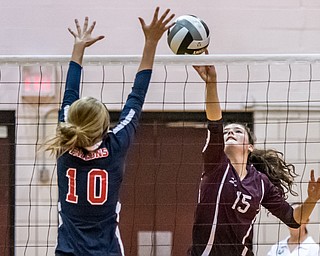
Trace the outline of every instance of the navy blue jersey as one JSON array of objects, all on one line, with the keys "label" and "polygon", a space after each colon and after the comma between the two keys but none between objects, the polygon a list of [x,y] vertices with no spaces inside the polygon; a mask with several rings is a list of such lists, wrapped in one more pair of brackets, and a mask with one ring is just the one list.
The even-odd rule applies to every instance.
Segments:
[{"label": "navy blue jersey", "polygon": [[[151,70],[144,70],[137,73],[132,90],[121,113],[118,124],[111,130],[98,148],[91,152],[78,148],[73,149],[65,153],[57,159],[58,184],[59,192],[59,219],[58,238],[56,252],[70,253],[79,256],[96,256],[123,255],[123,248],[118,229],[118,219],[120,208],[120,204],[118,200],[120,186],[123,178],[124,164],[127,152],[135,133],[151,76]],[[59,122],[67,122],[67,113],[70,105],[79,98],[79,88],[81,73],[81,66],[70,61],[63,103],[59,112]]]},{"label": "navy blue jersey", "polygon": [[267,176],[257,171],[253,165],[248,164],[246,177],[241,181],[239,176],[224,152],[223,124],[221,119],[220,121],[209,121],[208,126],[208,135],[205,147],[203,151],[204,167],[200,185],[198,202],[193,229],[193,242],[192,246],[189,250],[189,255],[231,255],[235,256],[246,255],[244,256],[253,255],[252,249],[253,227],[256,217],[262,205],[278,218],[291,227],[299,227],[293,217],[293,209],[285,200],[279,188],[273,185]]}]

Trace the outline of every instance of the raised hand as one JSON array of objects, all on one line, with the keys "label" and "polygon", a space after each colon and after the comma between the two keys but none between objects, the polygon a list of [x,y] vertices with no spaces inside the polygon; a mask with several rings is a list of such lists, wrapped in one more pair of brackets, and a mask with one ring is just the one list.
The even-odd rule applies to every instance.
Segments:
[{"label": "raised hand", "polygon": [[92,33],[96,24],[95,20],[89,28],[88,27],[88,23],[89,19],[90,18],[86,17],[85,18],[84,24],[82,30],[77,19],[75,19],[75,22],[77,33],[75,32],[70,28],[68,28],[69,32],[74,36],[75,40],[75,44],[79,44],[84,46],[82,47],[88,47],[95,43],[96,42],[104,38],[105,37],[101,35],[96,37],[92,37]]},{"label": "raised hand", "polygon": [[317,180],[315,180],[314,170],[311,170],[310,175],[310,180],[308,184],[308,197],[314,201],[315,202],[319,201],[320,199],[320,178],[319,176]]},{"label": "raised hand", "polygon": [[[218,93],[217,88],[217,76],[216,72],[215,67],[214,65],[206,65],[202,66],[193,66],[194,68],[202,79],[206,84],[206,113],[207,119],[212,121],[221,119],[222,117],[222,113],[219,101]],[[208,54],[208,50],[206,49],[204,54]]]},{"label": "raised hand", "polygon": [[169,24],[169,23],[173,18],[176,14],[172,14],[168,17],[167,17],[170,11],[170,9],[168,9],[162,14],[160,18],[158,18],[159,12],[160,7],[157,7],[154,13],[153,18],[150,24],[148,26],[145,22],[143,18],[139,17],[140,22],[145,36],[145,40],[148,41],[157,43],[160,39],[165,31],[169,28],[175,24],[173,23]]},{"label": "raised hand", "polygon": [[82,30],[77,19],[75,19],[76,31],[75,33],[72,29],[68,28],[69,32],[73,35],[75,40],[72,55],[71,60],[79,64],[80,65],[82,65],[83,56],[84,54],[85,48],[90,46],[100,40],[104,38],[105,37],[101,35],[96,37],[92,37],[92,33],[95,27],[96,23],[95,20],[92,24],[88,30],[88,22],[89,18],[85,16],[85,19],[84,24]]},{"label": "raised hand", "polygon": [[[206,65],[204,66],[193,66],[196,71],[197,71],[199,75],[203,80],[204,82],[209,83],[215,83],[216,81],[216,71],[214,66],[212,65]],[[205,53],[205,54],[209,54],[208,50],[206,48]]]},{"label": "raised hand", "polygon": [[311,214],[317,203],[320,199],[320,178],[319,176],[317,180],[315,179],[314,170],[311,170],[310,175],[310,180],[308,184],[308,195],[307,199],[303,202],[303,204],[294,209],[294,219],[295,219],[297,223],[307,223]]},{"label": "raised hand", "polygon": [[147,69],[152,69],[154,61],[155,54],[158,42],[166,30],[171,27],[174,23],[169,24],[175,15],[173,14],[167,17],[171,9],[168,9],[162,14],[160,18],[158,18],[159,12],[159,7],[157,7],[154,13],[152,21],[149,25],[146,24],[143,18],[139,17],[139,19],[145,38],[145,43],[144,47],[143,54],[138,70],[139,71]]}]

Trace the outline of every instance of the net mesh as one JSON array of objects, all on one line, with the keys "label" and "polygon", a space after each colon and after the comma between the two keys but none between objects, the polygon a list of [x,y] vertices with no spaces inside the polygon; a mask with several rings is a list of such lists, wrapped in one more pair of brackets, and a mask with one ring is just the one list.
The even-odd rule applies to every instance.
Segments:
[{"label": "net mesh", "polygon": [[[272,148],[283,152],[286,160],[294,164],[299,175],[295,180],[297,197],[289,196],[288,202],[299,202],[306,198],[307,186],[310,170],[315,169],[316,176],[320,175],[319,171],[320,123],[320,55],[212,55],[206,56],[157,56],[140,126],[134,143],[130,150],[126,164],[126,171],[121,193],[122,209],[120,217],[120,230],[127,255],[184,255],[191,242],[192,224],[201,173],[201,153],[206,137],[206,123],[204,111],[205,87],[191,65],[214,64],[217,68],[219,97],[226,119],[245,121],[253,127],[257,140],[256,146],[260,148]],[[1,202],[4,219],[0,221],[2,233],[1,255],[9,255],[10,251],[18,255],[54,255],[58,223],[56,166],[54,159],[39,149],[43,142],[54,134],[57,123],[57,111],[62,100],[69,56],[0,56],[0,143],[3,154],[1,192],[4,196]],[[87,56],[84,60],[84,67],[81,82],[81,96],[93,96],[107,105],[114,123],[130,91],[141,56]],[[256,255],[266,255],[272,244],[285,238],[289,233],[286,226],[262,208],[254,226],[254,251]],[[319,244],[319,207],[316,208],[310,219],[308,231]],[[13,113],[15,119],[7,121],[7,114]]]}]

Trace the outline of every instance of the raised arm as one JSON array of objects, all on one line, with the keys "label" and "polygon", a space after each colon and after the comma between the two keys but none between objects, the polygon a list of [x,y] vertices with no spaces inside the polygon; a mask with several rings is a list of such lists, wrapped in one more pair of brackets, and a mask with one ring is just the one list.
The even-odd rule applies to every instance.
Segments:
[{"label": "raised arm", "polygon": [[[204,173],[213,173],[223,172],[223,170],[226,166],[220,163],[227,163],[227,159],[224,150],[223,123],[221,122],[208,122],[208,129],[206,143],[203,152],[204,169]],[[204,66],[194,66],[194,68],[198,73],[201,78],[206,84],[206,116],[209,121],[217,121],[222,119],[222,113],[218,96],[217,87],[217,77],[215,67],[212,65],[208,65]],[[208,49],[204,52],[208,55]],[[214,169],[213,165],[217,165]]]},{"label": "raised arm", "polygon": [[[206,84],[206,113],[207,119],[211,121],[220,120],[222,117],[222,113],[219,100],[217,89],[217,77],[215,67],[212,65],[208,66],[194,66],[195,69]],[[208,52],[206,49],[206,54],[208,54]]]},{"label": "raised arm", "polygon": [[113,133],[117,136],[123,147],[126,148],[130,145],[137,127],[147,91],[149,86],[155,54],[158,42],[166,30],[174,24],[168,24],[174,16],[174,14],[169,15],[170,10],[168,8],[158,19],[159,11],[159,7],[157,7],[154,13],[151,23],[148,26],[143,19],[139,18],[144,35],[145,41],[142,58],[137,72],[132,90],[128,97],[125,105],[121,113],[118,125],[113,129]]},{"label": "raised arm", "polygon": [[145,40],[143,52],[142,56],[136,77],[132,91],[129,95],[125,106],[130,106],[130,108],[134,108],[136,112],[140,112],[147,92],[151,76],[151,71],[153,66],[156,49],[159,41],[165,31],[173,25],[173,23],[169,24],[169,23],[173,18],[175,14],[168,15],[171,9],[167,9],[158,19],[159,11],[159,6],[155,10],[152,21],[149,25],[146,24],[143,18],[139,17],[139,19],[144,34]]},{"label": "raised arm", "polygon": [[88,30],[88,18],[86,16],[82,30],[77,19],[75,21],[76,28],[76,32],[69,28],[68,29],[70,33],[74,36],[74,42],[72,54],[67,75],[64,97],[59,114],[59,122],[65,122],[66,120],[68,108],[71,104],[79,98],[79,91],[81,74],[82,66],[81,68],[84,53],[85,49],[93,44],[98,41],[104,38],[104,36],[92,37],[92,33],[94,29],[96,22],[93,22]]},{"label": "raised arm", "polygon": [[296,222],[300,224],[305,223],[307,223],[310,216],[317,203],[320,199],[320,178],[319,176],[317,180],[315,180],[314,170],[311,170],[310,175],[310,180],[308,186],[308,196],[306,200],[298,207],[294,209],[294,218]]},{"label": "raised arm", "polygon": [[92,37],[92,33],[95,27],[96,23],[95,20],[92,24],[88,30],[88,17],[85,17],[85,19],[84,24],[82,30],[77,19],[75,19],[75,23],[77,32],[75,32],[70,28],[68,28],[69,32],[74,36],[74,44],[72,54],[71,61],[75,62],[80,65],[82,65],[83,58],[85,49],[86,48],[92,45],[96,42],[103,39],[105,37],[101,35],[96,37]]},{"label": "raised arm", "polygon": [[154,13],[153,18],[150,24],[146,26],[144,19],[140,17],[139,18],[145,38],[145,43],[142,57],[138,71],[148,69],[152,69],[157,45],[164,32],[173,25],[173,23],[169,24],[175,15],[173,14],[167,17],[171,9],[168,9],[162,14],[160,18],[158,18],[159,12],[159,7],[157,7]]}]

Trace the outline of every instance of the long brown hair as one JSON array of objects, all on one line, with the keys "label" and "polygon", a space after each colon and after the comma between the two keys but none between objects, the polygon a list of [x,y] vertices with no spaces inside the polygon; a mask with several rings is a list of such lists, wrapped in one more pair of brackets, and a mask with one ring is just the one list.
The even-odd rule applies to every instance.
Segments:
[{"label": "long brown hair", "polygon": [[[287,163],[284,159],[283,153],[279,151],[272,149],[257,149],[255,147],[248,157],[248,163],[253,164],[256,169],[260,172],[268,176],[269,180],[282,191],[284,198],[288,192],[295,196],[299,195],[293,190],[294,178],[298,176],[295,171],[295,167],[292,163]],[[246,131],[248,135],[250,144],[254,145],[256,138],[250,129],[246,124],[240,124]]]},{"label": "long brown hair", "polygon": [[74,148],[82,148],[91,146],[98,142],[106,133],[110,124],[109,112],[103,103],[92,97],[84,97],[74,102],[70,107],[66,118],[66,122],[58,123],[57,129],[55,137],[46,142],[46,150],[50,152],[58,157],[65,152]]}]

